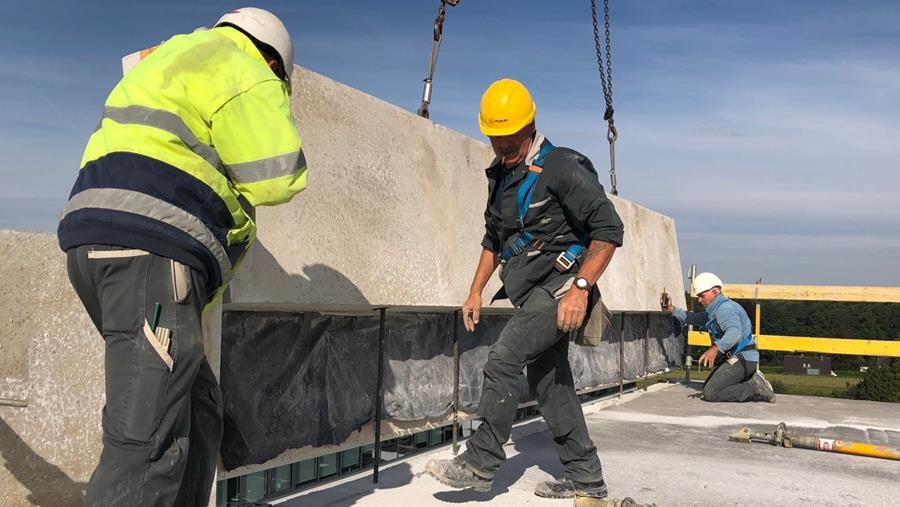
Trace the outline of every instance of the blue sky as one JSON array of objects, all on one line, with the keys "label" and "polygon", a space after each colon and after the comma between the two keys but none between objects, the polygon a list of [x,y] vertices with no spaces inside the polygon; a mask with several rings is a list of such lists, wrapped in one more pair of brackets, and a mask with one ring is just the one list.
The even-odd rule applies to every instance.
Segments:
[{"label": "blue sky", "polygon": [[[620,196],[676,218],[682,262],[715,272],[727,281],[780,283],[900,285],[900,29],[900,2],[756,1],[752,2],[612,1],[614,101],[620,137],[616,153]],[[0,0],[0,175],[0,227],[51,232],[73,182],[87,135],[96,126],[104,99],[121,74],[120,56],[215,21],[220,14],[245,2],[179,1],[148,2]],[[559,145],[568,145],[591,156],[602,175],[609,168],[602,100],[593,47],[589,1],[465,0],[448,11],[431,110],[433,120],[479,139],[475,117],[481,92],[495,78],[510,76],[526,82],[538,103],[538,127]],[[257,1],[283,18],[295,38],[296,63],[412,111],[418,108],[438,0],[378,1]]]}]

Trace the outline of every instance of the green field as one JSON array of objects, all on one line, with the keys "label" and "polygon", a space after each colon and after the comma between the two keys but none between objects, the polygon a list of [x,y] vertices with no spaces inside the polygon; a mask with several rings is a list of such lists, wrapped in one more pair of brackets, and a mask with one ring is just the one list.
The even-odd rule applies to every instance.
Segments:
[{"label": "green field", "polygon": [[[858,376],[845,374],[835,377],[831,376],[783,375],[781,367],[763,367],[762,369],[767,379],[771,382],[776,393],[781,394],[802,395],[841,398],[849,398],[848,389],[862,380]],[[679,381],[684,380],[684,370],[675,370],[645,380],[640,383],[639,387],[670,380]],[[705,380],[709,374],[710,370],[702,367],[699,372],[696,366],[691,369],[691,380]]]}]

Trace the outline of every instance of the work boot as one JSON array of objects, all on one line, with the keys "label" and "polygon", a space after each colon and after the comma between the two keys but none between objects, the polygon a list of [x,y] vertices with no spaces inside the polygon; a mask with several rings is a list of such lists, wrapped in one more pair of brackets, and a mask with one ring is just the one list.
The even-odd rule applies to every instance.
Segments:
[{"label": "work boot", "polygon": [[542,481],[535,487],[534,494],[540,497],[564,499],[579,496],[590,497],[599,499],[607,497],[607,489],[604,480],[593,483],[582,483],[569,480],[565,477],[548,481]]},{"label": "work boot", "polygon": [[578,496],[575,500],[574,507],[656,507],[656,504],[641,504],[629,497],[622,499],[614,499],[610,500],[605,498],[582,497]]},{"label": "work boot", "polygon": [[492,486],[492,478],[485,478],[475,473],[465,462],[461,455],[451,459],[437,460],[430,460],[426,466],[426,471],[432,475],[435,479],[444,484],[451,487],[461,489],[471,489],[482,492],[489,492]]},{"label": "work boot", "polygon": [[754,385],[756,389],[756,393],[754,397],[754,401],[762,401],[771,403],[775,403],[775,395],[774,390],[770,382],[766,379],[761,371],[757,370],[751,377],[751,381]]}]

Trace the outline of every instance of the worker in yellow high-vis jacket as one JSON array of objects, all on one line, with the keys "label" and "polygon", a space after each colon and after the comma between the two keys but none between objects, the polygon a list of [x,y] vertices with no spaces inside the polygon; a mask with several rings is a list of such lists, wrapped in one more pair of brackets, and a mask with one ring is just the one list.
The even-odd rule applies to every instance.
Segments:
[{"label": "worker in yellow high-vis jacket", "polygon": [[224,288],[255,236],[254,206],[285,203],[307,186],[306,164],[289,105],[293,50],[289,33],[278,17],[262,9],[244,8],[224,15],[212,28],[170,38],[129,71],[108,96],[101,122],[89,139],[78,176],[58,228],[59,245],[67,252],[69,278],[105,342],[106,404],[102,414],[103,454],[87,488],[86,505],[207,505],[222,435],[222,403],[219,385],[203,353],[201,311]]}]

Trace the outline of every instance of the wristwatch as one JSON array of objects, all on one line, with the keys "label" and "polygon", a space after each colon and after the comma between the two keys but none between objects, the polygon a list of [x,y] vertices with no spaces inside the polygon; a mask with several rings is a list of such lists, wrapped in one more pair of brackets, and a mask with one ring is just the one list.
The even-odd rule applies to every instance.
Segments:
[{"label": "wristwatch", "polygon": [[574,282],[574,286],[579,289],[584,290],[589,290],[591,285],[589,281],[586,278],[582,277],[577,277]]}]

